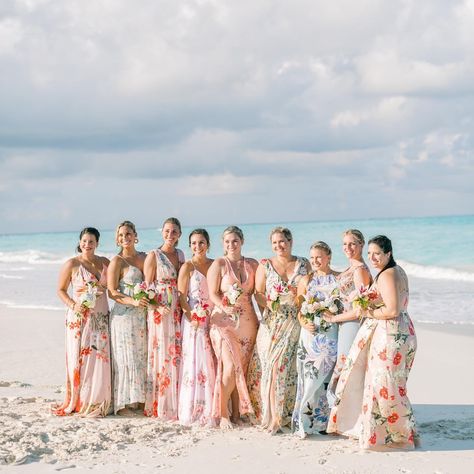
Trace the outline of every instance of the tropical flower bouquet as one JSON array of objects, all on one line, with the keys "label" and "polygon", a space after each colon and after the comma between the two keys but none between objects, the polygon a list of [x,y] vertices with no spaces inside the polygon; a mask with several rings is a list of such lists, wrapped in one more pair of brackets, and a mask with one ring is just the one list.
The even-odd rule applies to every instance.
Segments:
[{"label": "tropical flower bouquet", "polygon": [[88,281],[80,292],[79,299],[80,304],[87,309],[92,309],[95,307],[98,294],[98,286],[97,282],[90,280],[92,281]]},{"label": "tropical flower bouquet", "polygon": [[330,328],[332,323],[329,323],[323,319],[322,315],[326,310],[335,315],[339,313],[343,310],[343,304],[340,298],[338,289],[336,288],[331,292],[327,298],[323,299],[319,299],[312,295],[306,294],[300,310],[301,313],[305,319],[314,323],[319,326],[321,332],[325,332]]},{"label": "tropical flower bouquet", "polygon": [[271,302],[271,307],[273,312],[277,311],[281,303],[281,298],[290,294],[290,290],[287,284],[283,283],[275,283],[272,287],[267,295],[267,301]]},{"label": "tropical flower bouquet", "polygon": [[199,302],[193,309],[191,313],[191,322],[195,321],[200,325],[204,325],[210,313],[209,307],[210,309],[209,303],[205,303],[201,301],[199,301]]},{"label": "tropical flower bouquet", "polygon": [[[237,283],[233,283],[229,288],[223,295],[222,302],[223,306],[227,308],[233,308],[242,294],[243,290]],[[238,323],[239,316],[234,311],[230,316],[232,320]]]},{"label": "tropical flower bouquet", "polygon": [[153,284],[147,285],[144,281],[133,286],[129,285],[133,291],[133,299],[138,300],[145,298],[152,304],[156,304],[154,300],[156,296],[156,290]]},{"label": "tropical flower bouquet", "polygon": [[382,307],[384,305],[379,294],[375,288],[361,286],[352,302],[352,307],[357,310],[359,307],[360,311],[360,315],[359,317],[361,320],[367,310],[373,310]]}]

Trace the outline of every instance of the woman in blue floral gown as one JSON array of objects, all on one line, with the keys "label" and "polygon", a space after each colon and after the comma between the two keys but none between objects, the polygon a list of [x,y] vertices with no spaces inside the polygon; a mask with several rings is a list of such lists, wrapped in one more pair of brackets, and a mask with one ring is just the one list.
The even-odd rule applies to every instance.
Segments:
[{"label": "woman in blue floral gown", "polygon": [[[302,327],[297,352],[297,367],[298,377],[296,401],[292,419],[293,430],[302,438],[309,434],[325,434],[330,410],[327,398],[327,387],[332,375],[337,355],[337,343],[338,331],[337,324],[329,324],[324,322],[321,317],[316,316],[313,321],[308,320],[300,311],[298,317]],[[313,272],[301,279],[298,288],[298,296],[308,301],[312,298],[318,301],[327,301],[330,295],[337,292],[336,272],[330,268],[331,250],[326,243],[319,241],[310,246],[310,260]]]}]

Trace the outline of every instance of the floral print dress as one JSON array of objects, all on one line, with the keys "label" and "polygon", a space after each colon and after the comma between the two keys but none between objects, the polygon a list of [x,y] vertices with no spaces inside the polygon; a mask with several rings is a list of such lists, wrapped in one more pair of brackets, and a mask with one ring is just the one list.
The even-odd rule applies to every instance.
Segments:
[{"label": "floral print dress", "polygon": [[301,328],[297,318],[298,308],[295,299],[298,282],[302,276],[306,275],[308,262],[305,258],[297,257],[294,273],[287,282],[281,278],[272,265],[270,260],[265,259],[260,262],[265,267],[266,281],[266,298],[277,284],[288,288],[289,292],[280,298],[280,303],[275,311],[265,308],[257,337],[257,343],[252,359],[247,380],[256,417],[264,428],[272,426],[285,426],[290,424],[295,403],[297,378],[296,359],[297,347]]},{"label": "floral print dress", "polygon": [[[213,426],[212,409],[212,403],[215,380],[215,365],[214,356],[209,335],[209,317],[196,328],[191,323],[186,317],[182,317],[182,359],[180,371],[180,380],[178,418],[180,423],[184,425],[198,424],[202,426]],[[207,304],[211,311],[213,305],[209,298],[207,278],[195,268],[190,278],[188,292],[188,301],[192,311],[196,306]]]},{"label": "floral print dress", "polygon": [[[327,395],[329,404],[332,408],[335,402],[335,392],[339,377],[342,370],[348,354],[353,342],[360,327],[360,320],[353,320],[339,323],[337,350],[337,359],[333,374],[328,386]],[[354,278],[354,273],[357,269],[362,268],[366,270],[370,274],[368,267],[364,264],[357,266],[352,266],[343,272],[339,274],[337,278],[340,296],[344,305],[344,310],[348,311],[352,309],[352,301],[356,295],[358,290],[355,285]]]},{"label": "floral print dress", "polygon": [[[111,345],[113,369],[114,405],[114,414],[132,403],[145,403],[146,364],[147,354],[146,319],[146,312],[144,308],[126,305],[115,302],[110,314]],[[130,265],[124,276],[119,282],[119,290],[123,295],[133,296],[133,286],[143,281],[143,274],[137,267]]]},{"label": "floral print dress", "polygon": [[398,317],[389,320],[365,319],[350,350],[336,389],[336,404],[331,411],[329,423],[327,431],[358,437],[361,448],[369,449],[376,446],[396,443],[408,447],[413,447],[417,436],[413,411],[407,395],[406,382],[413,363],[417,345],[416,337],[413,324],[406,310],[408,302],[408,282],[405,272],[397,266],[403,286],[401,290],[403,301],[403,307]]},{"label": "floral print dress", "polygon": [[[316,320],[316,334],[311,334],[308,330],[302,329],[298,345],[297,360],[298,379],[296,401],[292,419],[293,430],[303,438],[307,434],[315,434],[326,430],[330,410],[327,398],[327,388],[336,362],[337,350],[338,324],[330,324],[327,330],[322,330]],[[307,293],[321,301],[326,299],[331,292],[337,285],[336,279],[333,274],[319,275],[315,273],[309,282],[307,288]]]},{"label": "floral print dress", "polygon": [[[91,417],[107,416],[111,406],[111,377],[110,354],[109,325],[109,313],[106,292],[104,291],[96,300],[95,306],[80,313],[75,313],[72,309],[68,309],[66,316],[66,397],[62,405],[53,408],[53,414],[62,415],[74,414]],[[103,266],[99,280],[81,264],[72,278],[73,300],[79,301],[83,293],[87,291],[87,284],[100,285],[106,287],[107,275],[107,266]]]},{"label": "floral print dress", "polygon": [[[146,387],[145,415],[158,418],[164,421],[177,419],[178,411],[178,384],[179,366],[181,355],[181,311],[178,300],[177,281],[177,270],[161,249],[154,250],[156,261],[156,275],[154,283],[157,293],[156,299],[159,305],[149,307],[147,318],[148,334],[147,374]],[[180,266],[184,261],[183,251],[176,249]]]},{"label": "floral print dress", "polygon": [[237,278],[228,259],[224,257],[225,263],[225,268],[221,281],[220,291],[223,295],[233,284],[237,284],[243,291],[233,308],[238,317],[238,323],[215,307],[211,317],[211,328],[210,333],[212,344],[216,357],[216,378],[213,399],[213,417],[218,418],[222,417],[221,408],[221,402],[223,367],[223,350],[229,350],[232,360],[236,386],[239,398],[239,410],[241,415],[253,413],[246,383],[246,376],[249,363],[254,347],[258,324],[258,319],[253,306],[252,299],[255,283],[255,273],[251,265],[244,259],[244,265],[246,277],[242,282]]}]

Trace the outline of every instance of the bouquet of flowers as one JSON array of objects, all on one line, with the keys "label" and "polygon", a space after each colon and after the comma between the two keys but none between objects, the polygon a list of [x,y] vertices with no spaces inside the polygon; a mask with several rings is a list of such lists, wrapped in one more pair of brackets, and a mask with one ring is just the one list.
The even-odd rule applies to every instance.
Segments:
[{"label": "bouquet of flowers", "polygon": [[327,298],[323,299],[319,299],[312,295],[306,294],[300,310],[301,313],[305,319],[319,325],[320,330],[325,332],[331,327],[331,323],[329,323],[322,318],[322,312],[328,311],[333,314],[337,314],[343,310],[343,304],[340,298],[338,289],[336,288],[331,292]]},{"label": "bouquet of flowers", "polygon": [[156,296],[156,290],[153,284],[147,285],[145,281],[135,284],[134,286],[130,285],[133,291],[133,299],[140,300],[144,298],[148,299],[150,303],[153,303]]},{"label": "bouquet of flowers", "polygon": [[191,321],[197,321],[198,324],[205,324],[206,321],[210,313],[209,307],[210,309],[209,303],[205,303],[201,301],[199,301],[199,302],[193,309],[191,313]]},{"label": "bouquet of flowers", "polygon": [[271,302],[272,311],[277,311],[281,303],[281,297],[289,294],[290,290],[287,284],[283,283],[274,284],[267,295],[267,301]]},{"label": "bouquet of flowers", "polygon": [[[243,292],[242,288],[236,283],[233,283],[229,288],[224,294],[222,299],[222,303],[224,307],[231,308],[236,304]],[[234,321],[238,322],[238,315],[234,313],[230,316]]]},{"label": "bouquet of flowers", "polygon": [[91,280],[86,282],[84,287],[79,291],[79,302],[82,306],[88,310],[92,309],[95,307],[98,294],[98,285],[96,281]]},{"label": "bouquet of flowers", "polygon": [[242,288],[236,283],[233,283],[229,288],[224,294],[222,301],[223,305],[227,307],[231,307],[235,305],[243,292]]},{"label": "bouquet of flowers", "polygon": [[360,308],[360,318],[362,318],[364,311],[371,309],[376,309],[384,306],[379,294],[376,289],[362,286],[358,291],[356,296],[352,301],[352,308],[356,309]]}]

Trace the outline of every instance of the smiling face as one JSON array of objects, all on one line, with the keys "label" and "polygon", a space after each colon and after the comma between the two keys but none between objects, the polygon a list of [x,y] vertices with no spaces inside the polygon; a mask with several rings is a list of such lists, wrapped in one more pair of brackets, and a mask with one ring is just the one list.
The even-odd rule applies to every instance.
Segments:
[{"label": "smiling face", "polygon": [[89,233],[85,233],[81,238],[79,244],[80,250],[81,248],[81,253],[86,254],[93,255],[98,245],[98,242],[95,235]]},{"label": "smiling face", "polygon": [[194,256],[198,257],[203,256],[207,253],[208,249],[208,244],[206,239],[204,235],[195,233],[197,234],[193,234],[190,238],[190,248],[193,255]]},{"label": "smiling face", "polygon": [[134,249],[135,241],[138,235],[129,227],[124,225],[120,227],[117,231],[116,238],[117,245],[121,246],[124,249]]},{"label": "smiling face", "polygon": [[278,256],[287,256],[291,255],[292,241],[287,239],[287,238],[284,234],[279,232],[274,232],[271,237],[271,243],[273,252]]},{"label": "smiling face", "polygon": [[368,247],[368,257],[369,261],[374,268],[378,270],[382,270],[388,263],[390,259],[391,252],[385,253],[380,246],[374,243],[370,243]]},{"label": "smiling face", "polygon": [[223,237],[223,246],[225,254],[231,256],[235,256],[240,258],[241,249],[243,242],[239,235],[235,233],[231,232],[229,233],[225,233]]},{"label": "smiling face", "polygon": [[348,233],[343,236],[343,251],[345,255],[346,255],[348,259],[353,259],[360,260],[361,258],[363,246],[359,240],[352,234]]},{"label": "smiling face", "polygon": [[174,247],[177,243],[181,234],[179,227],[175,224],[168,222],[163,225],[162,231],[162,235],[164,243],[169,246]]},{"label": "smiling face", "polygon": [[313,271],[321,271],[327,273],[329,270],[329,268],[331,257],[326,251],[320,248],[312,248],[310,251],[310,261]]}]

